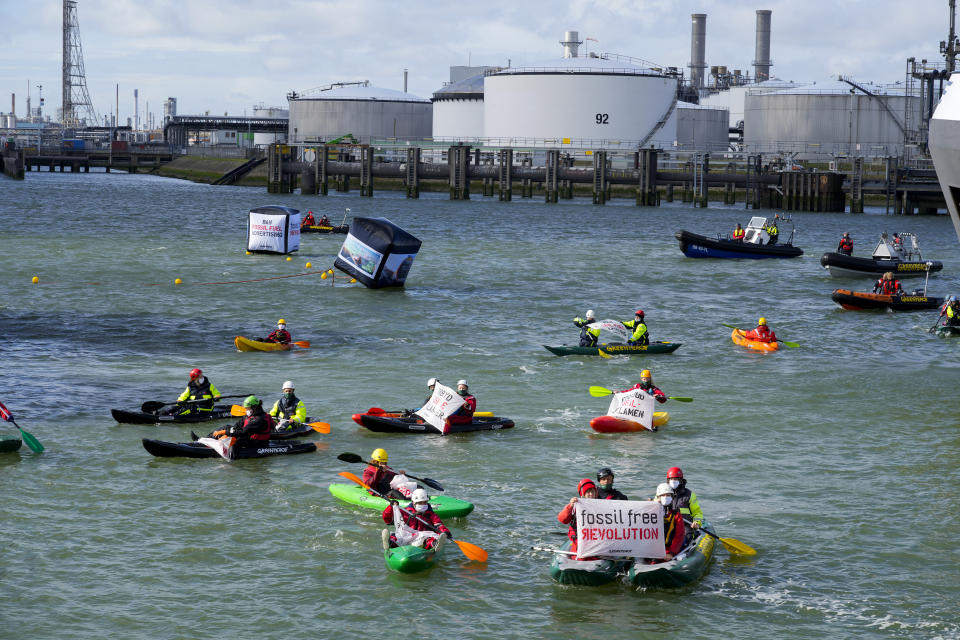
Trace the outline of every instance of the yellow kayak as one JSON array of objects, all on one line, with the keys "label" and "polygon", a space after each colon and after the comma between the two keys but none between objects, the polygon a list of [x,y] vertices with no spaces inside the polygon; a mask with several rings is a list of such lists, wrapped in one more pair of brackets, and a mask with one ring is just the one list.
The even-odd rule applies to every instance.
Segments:
[{"label": "yellow kayak", "polygon": [[287,351],[291,349],[291,344],[284,344],[268,342],[263,342],[249,339],[242,336],[235,336],[235,345],[237,350],[242,352],[261,351]]}]

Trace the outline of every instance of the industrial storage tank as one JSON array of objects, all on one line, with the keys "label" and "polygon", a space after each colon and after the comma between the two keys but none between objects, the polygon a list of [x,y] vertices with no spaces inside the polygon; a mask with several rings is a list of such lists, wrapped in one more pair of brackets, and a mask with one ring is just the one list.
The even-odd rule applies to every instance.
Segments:
[{"label": "industrial storage tank", "polygon": [[729,110],[725,107],[702,105],[678,102],[675,112],[675,121],[677,150],[708,151],[726,151],[729,147]]},{"label": "industrial storage tank", "polygon": [[718,90],[708,88],[709,93],[700,96],[700,105],[725,107],[729,110],[730,126],[735,127],[744,120],[745,99],[748,92],[756,94],[774,92],[789,89],[794,89],[809,86],[810,83],[789,81],[775,78],[760,82],[744,84]]},{"label": "industrial storage tank", "polygon": [[907,96],[902,85],[883,86],[846,80],[832,80],[803,87],[767,93],[747,92],[744,111],[744,148],[749,151],[766,152],[795,152],[802,158],[814,158],[820,155],[844,155],[875,156],[904,155],[905,117],[914,123],[919,122],[921,103],[919,96]]},{"label": "industrial storage tank", "polygon": [[[285,120],[289,119],[289,109],[273,106],[266,106],[261,104],[253,107],[253,116],[259,118]],[[287,142],[287,134],[280,132],[255,132],[253,135],[253,144],[256,146],[264,146],[280,142],[280,143]]]},{"label": "industrial storage tank", "polygon": [[677,78],[642,60],[609,54],[578,57],[577,32],[567,32],[563,42],[566,57],[527,66],[511,67],[486,76],[484,89],[484,132],[491,143],[545,145],[559,144],[566,140],[598,148],[619,147],[624,144],[645,145],[665,124],[676,102]]},{"label": "industrial storage tank", "polygon": [[289,108],[289,140],[294,143],[328,141],[350,134],[365,143],[380,138],[400,138],[413,139],[430,137],[432,133],[432,105],[429,100],[401,91],[370,86],[368,81],[352,83],[337,83],[330,86],[298,94],[292,93],[288,96]]},{"label": "industrial storage tank", "polygon": [[434,140],[469,140],[484,137],[484,74],[479,74],[445,86],[433,93],[433,122],[432,129]]}]

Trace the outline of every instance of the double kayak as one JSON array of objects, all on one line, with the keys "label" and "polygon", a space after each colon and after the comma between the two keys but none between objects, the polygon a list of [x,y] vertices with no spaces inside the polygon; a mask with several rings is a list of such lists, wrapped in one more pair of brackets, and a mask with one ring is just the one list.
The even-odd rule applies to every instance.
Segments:
[{"label": "double kayak", "polygon": [[942,337],[947,337],[960,336],[960,326],[941,325],[937,327],[935,331],[937,336]]},{"label": "double kayak", "polygon": [[[178,443],[168,442],[153,439],[143,438],[142,443],[147,452],[158,457],[215,458],[221,457],[218,453],[205,445],[195,442]],[[282,455],[288,455],[313,452],[317,448],[315,442],[288,442],[271,440],[259,446],[243,447],[234,447],[232,454],[234,459],[261,458]]]},{"label": "double kayak", "polygon": [[[632,564],[628,573],[628,579],[634,587],[680,587],[700,579],[707,571],[714,554],[716,539],[700,530],[687,546],[671,560],[650,565],[646,560],[638,558]],[[704,527],[710,527],[705,522]]]},{"label": "double kayak", "polygon": [[[551,578],[558,583],[567,585],[590,586],[598,586],[612,582],[628,570],[632,559],[624,558],[610,558],[600,557],[588,560],[579,560],[574,556],[561,553],[555,553],[550,569]],[[568,542],[563,546],[563,551],[569,551],[570,543]]]},{"label": "double kayak", "polygon": [[[643,431],[649,430],[639,422],[624,418],[606,415],[593,418],[590,422],[590,426],[596,431],[602,433],[619,433]],[[656,431],[659,427],[665,425],[669,420],[669,413],[664,411],[662,412],[654,412],[651,431]]]},{"label": "double kayak", "polygon": [[921,295],[902,294],[898,295],[886,295],[864,292],[860,292],[842,289],[836,289],[831,295],[831,299],[845,310],[863,310],[890,309],[896,311],[908,311],[936,309],[944,303],[944,298]]},{"label": "double kayak", "polygon": [[403,573],[417,573],[432,568],[437,565],[446,545],[444,544],[438,549],[432,548],[428,550],[417,546],[400,546],[385,550],[384,557],[389,569]]},{"label": "double kayak", "polygon": [[740,329],[733,329],[731,336],[734,343],[757,351],[772,352],[779,350],[779,342],[767,342],[749,339],[745,334],[746,332]]},{"label": "double kayak", "polygon": [[349,230],[349,224],[343,224],[341,225],[302,225],[300,231],[302,233],[340,234],[346,234]]},{"label": "double kayak", "polygon": [[266,342],[249,339],[242,336],[235,336],[235,346],[238,351],[245,352],[261,351],[265,352],[278,351],[289,351],[291,348],[291,344],[285,344],[270,342]]},{"label": "double kayak", "polygon": [[13,452],[18,451],[22,445],[22,440],[17,436],[12,435],[0,434],[0,453]]},{"label": "double kayak", "polygon": [[372,431],[380,433],[402,433],[447,435],[477,431],[506,429],[514,427],[514,421],[504,417],[474,417],[471,423],[459,424],[451,424],[445,433],[425,422],[417,416],[405,417],[399,414],[377,414],[364,413],[352,415],[352,419],[358,424]]},{"label": "double kayak", "polygon": [[195,423],[226,419],[232,418],[231,411],[231,405],[224,405],[215,405],[212,411],[194,411],[188,414],[174,415],[168,415],[138,411],[130,411],[111,409],[112,416],[118,423],[159,425],[164,424]]},{"label": "double kayak", "polygon": [[[389,504],[386,499],[372,495],[364,488],[354,484],[348,484],[334,483],[329,486],[330,493],[338,499],[349,504],[376,510],[381,513]],[[470,502],[442,495],[433,495],[429,502],[433,511],[442,519],[450,517],[463,517],[474,511],[474,505]]]},{"label": "double kayak", "polygon": [[557,356],[578,355],[600,355],[601,350],[608,355],[637,355],[650,354],[671,353],[680,347],[682,343],[662,342],[652,342],[647,345],[640,346],[621,343],[602,343],[596,346],[589,347],[573,346],[554,346],[542,345],[548,350]]}]

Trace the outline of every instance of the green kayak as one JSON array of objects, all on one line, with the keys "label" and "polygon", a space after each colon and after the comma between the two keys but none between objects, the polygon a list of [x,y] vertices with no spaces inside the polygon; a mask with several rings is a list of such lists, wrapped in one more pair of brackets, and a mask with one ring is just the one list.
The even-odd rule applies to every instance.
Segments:
[{"label": "green kayak", "polygon": [[673,560],[650,565],[643,559],[636,559],[628,573],[628,578],[635,587],[680,587],[695,581],[702,577],[708,569],[715,549],[716,539],[701,531]]},{"label": "green kayak", "polygon": [[[388,500],[369,494],[366,489],[354,484],[342,484],[334,483],[329,486],[330,493],[340,500],[354,505],[377,510],[381,512],[388,506]],[[464,517],[473,511],[474,505],[469,502],[441,495],[439,496],[433,495],[429,503],[433,511],[442,519],[450,517]]]},{"label": "green kayak", "polygon": [[402,546],[388,549],[384,553],[386,564],[390,569],[403,573],[417,573],[431,568],[437,565],[445,546],[444,544],[438,551],[425,549],[415,546]]},{"label": "green kayak", "polygon": [[[560,584],[586,586],[597,586],[609,583],[617,579],[619,575],[626,572],[632,561],[628,558],[600,558],[592,560],[577,560],[575,556],[556,553],[550,569],[551,578]],[[568,551],[570,546],[569,540],[563,547],[563,551]]]},{"label": "green kayak", "polygon": [[600,350],[609,355],[639,355],[648,354],[671,353],[680,347],[682,343],[660,342],[652,342],[648,345],[644,346],[630,345],[622,343],[602,343],[594,347],[569,346],[565,345],[555,347],[543,345],[548,350],[558,356],[577,355],[600,355]]},{"label": "green kayak", "polygon": [[8,435],[0,435],[0,453],[7,452],[13,452],[19,450],[22,445],[22,441],[18,436]]},{"label": "green kayak", "polygon": [[936,328],[936,335],[940,337],[945,337],[960,336],[960,326],[941,325]]}]

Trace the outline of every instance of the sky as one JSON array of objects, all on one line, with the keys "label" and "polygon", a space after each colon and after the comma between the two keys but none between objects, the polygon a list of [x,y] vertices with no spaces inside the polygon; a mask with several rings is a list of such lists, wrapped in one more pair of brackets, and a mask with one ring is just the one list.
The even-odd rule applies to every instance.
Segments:
[{"label": "sky", "polygon": [[[948,0],[777,0],[755,4],[734,0],[512,0],[425,2],[414,0],[77,0],[77,12],[88,90],[99,117],[115,112],[117,85],[121,123],[134,113],[133,90],[139,89],[141,120],[148,107],[159,121],[166,97],[176,97],[178,114],[252,115],[253,105],[286,106],[286,94],[340,82],[367,80],[379,87],[402,90],[404,69],[409,69],[408,92],[427,98],[449,80],[450,65],[523,65],[561,58],[563,32],[576,29],[591,51],[622,54],[688,70],[692,13],[707,13],[706,64],[752,71],[757,9],[772,9],[771,47],[772,75],[790,81],[824,81],[839,74],[882,84],[904,81],[907,57],[942,62],[938,42],[946,39],[949,27]],[[27,84],[36,108],[39,84],[45,101],[44,113],[54,116],[61,103],[62,0],[0,0],[0,113],[10,113],[10,95],[15,92],[17,115],[25,116]]]}]

